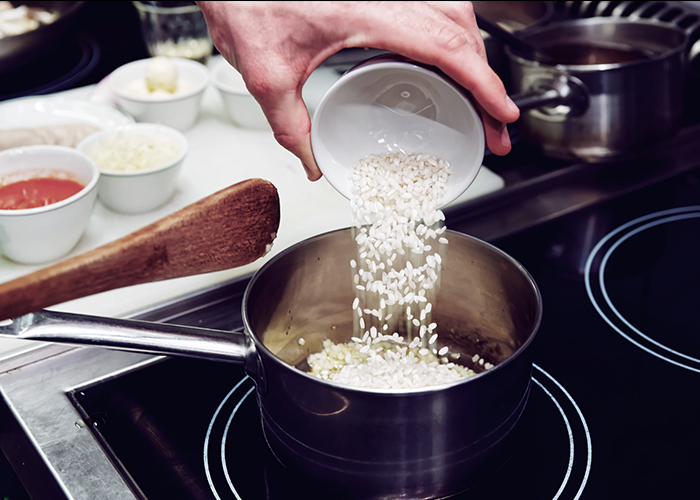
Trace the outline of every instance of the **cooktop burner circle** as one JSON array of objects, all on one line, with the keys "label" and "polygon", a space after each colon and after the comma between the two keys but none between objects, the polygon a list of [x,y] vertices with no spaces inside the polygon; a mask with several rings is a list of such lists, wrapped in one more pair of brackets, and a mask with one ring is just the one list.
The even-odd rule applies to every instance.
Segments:
[{"label": "cooktop burner circle", "polygon": [[[554,500],[578,500],[586,486],[590,472],[592,456],[591,436],[585,419],[579,407],[571,396],[557,380],[539,366],[533,364],[533,390],[517,431],[520,435],[501,466],[490,476],[468,490],[451,496],[453,500],[499,497],[499,490],[505,488],[522,493],[529,487],[538,490],[530,492],[537,498],[550,498]],[[245,377],[223,399],[212,416],[204,442],[204,463],[206,475],[213,496],[218,500],[228,499],[247,500],[254,498],[287,498],[296,491],[308,500],[326,498],[334,494],[309,485],[302,479],[290,477],[269,450],[262,434],[252,379]],[[257,445],[251,446],[250,434],[260,434],[253,441]],[[246,449],[240,449],[243,442],[247,443]],[[283,491],[275,492],[284,483]]]},{"label": "cooktop burner circle", "polygon": [[[684,315],[680,308],[686,305],[682,302],[697,297],[698,287],[694,278],[699,270],[693,255],[700,251],[698,239],[685,236],[697,234],[697,225],[700,220],[700,206],[688,206],[656,212],[631,220],[604,236],[592,250],[585,265],[584,278],[587,295],[597,313],[617,333],[635,346],[668,363],[696,372],[700,372],[700,358],[693,351],[698,348],[697,340],[688,339],[698,328],[678,320],[671,324],[671,319]],[[619,262],[626,262],[625,267],[631,267],[627,256],[633,252],[642,252],[648,248],[640,248],[639,241],[658,242],[674,251],[664,251],[664,261],[659,257],[639,269],[627,269],[622,277]],[[651,316],[649,311],[660,306],[660,296],[672,297],[679,309],[670,312],[665,306],[658,316],[663,317],[663,323]],[[688,303],[684,316],[693,316],[692,304]],[[631,294],[637,302],[633,307],[626,303]],[[645,290],[654,286],[663,290]],[[694,229],[688,231],[688,225]]]}]

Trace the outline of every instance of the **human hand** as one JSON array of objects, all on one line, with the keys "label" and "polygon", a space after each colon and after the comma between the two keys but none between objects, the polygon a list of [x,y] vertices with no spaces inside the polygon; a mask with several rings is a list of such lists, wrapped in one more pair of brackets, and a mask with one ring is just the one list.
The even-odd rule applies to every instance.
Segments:
[{"label": "human hand", "polygon": [[508,154],[511,147],[506,125],[519,118],[519,110],[508,96],[500,79],[488,65],[484,46],[470,2],[219,2],[197,1],[204,14],[214,43],[226,60],[239,70],[250,92],[260,104],[271,126],[277,141],[300,159],[310,180],[316,180],[322,177],[312,153],[310,138],[311,121],[302,97],[302,88],[308,77],[323,61],[343,48],[364,47],[394,52],[419,62],[435,66],[472,93],[481,113],[488,148],[496,155]]}]

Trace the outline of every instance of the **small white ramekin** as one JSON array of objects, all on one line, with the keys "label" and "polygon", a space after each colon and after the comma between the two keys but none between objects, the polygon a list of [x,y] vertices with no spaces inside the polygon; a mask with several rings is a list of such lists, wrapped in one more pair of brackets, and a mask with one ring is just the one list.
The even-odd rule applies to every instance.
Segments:
[{"label": "small white ramekin", "polygon": [[60,172],[80,182],[86,186],[73,196],[52,204],[36,208],[13,210],[0,210],[0,252],[10,259],[23,264],[40,264],[60,258],[70,252],[78,242],[86,229],[95,203],[100,172],[94,160],[84,153],[70,147],[47,145],[35,145],[13,148],[0,152],[0,179],[10,177],[14,180],[22,180],[37,177],[57,176]]},{"label": "small white ramekin", "polygon": [[262,130],[271,128],[260,106],[247,89],[240,73],[226,61],[222,60],[213,67],[211,75],[211,83],[218,91],[222,98],[227,113],[233,122],[241,127],[245,128]]},{"label": "small white ramekin", "polygon": [[179,81],[183,82],[189,88],[186,92],[178,93],[167,96],[140,96],[128,91],[128,86],[136,80],[145,78],[145,70],[152,59],[144,59],[131,62],[117,68],[108,78],[109,89],[113,93],[120,108],[132,116],[139,122],[157,123],[168,126],[180,131],[185,131],[192,127],[199,115],[202,96],[209,83],[209,71],[206,66],[196,61],[182,58],[171,58],[177,69]]},{"label": "small white ramekin", "polygon": [[175,190],[179,174],[188,151],[188,143],[184,135],[175,129],[161,125],[146,123],[138,123],[94,133],[79,143],[77,149],[89,156],[99,147],[120,136],[136,136],[161,135],[180,147],[179,155],[165,164],[145,170],[123,171],[115,171],[100,169],[99,200],[110,209],[121,213],[132,214],[150,212],[169,201]]}]

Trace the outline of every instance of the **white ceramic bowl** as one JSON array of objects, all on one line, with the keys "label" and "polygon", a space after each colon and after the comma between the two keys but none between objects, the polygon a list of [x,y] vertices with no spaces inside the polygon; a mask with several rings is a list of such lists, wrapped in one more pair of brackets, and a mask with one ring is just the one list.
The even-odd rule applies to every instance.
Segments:
[{"label": "white ceramic bowl", "polygon": [[217,89],[223,100],[227,113],[233,122],[243,128],[258,129],[270,129],[269,124],[260,106],[247,89],[240,73],[226,61],[222,60],[213,67],[211,75],[212,85]]},{"label": "white ceramic bowl", "polygon": [[442,199],[441,206],[445,206],[460,196],[474,180],[481,166],[485,149],[483,126],[479,115],[465,91],[435,69],[392,55],[373,58],[348,71],[331,86],[321,99],[312,118],[311,141],[314,156],[322,173],[334,188],[347,198],[351,196],[349,174],[355,164],[366,155],[387,152],[422,152],[448,160],[452,168],[447,194]]},{"label": "white ceramic bowl", "polygon": [[177,69],[178,77],[178,82],[186,86],[188,90],[167,96],[157,95],[141,95],[129,91],[130,85],[139,80],[145,78],[145,71],[152,59],[148,58],[131,62],[117,68],[108,78],[108,85],[110,90],[114,95],[120,108],[131,115],[139,122],[157,123],[171,127],[181,131],[189,129],[195,122],[199,114],[202,95],[209,82],[209,70],[205,65],[192,60],[181,58],[170,58]]},{"label": "white ceramic bowl", "polygon": [[45,145],[37,145],[14,148],[0,152],[0,181],[4,179],[16,181],[39,177],[56,177],[56,172],[64,172],[69,177],[86,186],[76,194],[56,203],[36,208],[13,210],[0,210],[0,251],[7,257],[22,264],[40,264],[60,258],[70,252],[79,241],[88,224],[97,194],[97,187],[100,174],[96,163],[87,155],[70,147]]},{"label": "white ceramic bowl", "polygon": [[77,149],[91,157],[95,150],[119,138],[138,137],[158,137],[169,140],[180,149],[179,154],[170,161],[153,168],[142,170],[121,171],[100,169],[99,198],[102,203],[111,209],[123,213],[132,214],[148,212],[157,208],[170,200],[176,188],[178,176],[188,150],[188,143],[183,134],[172,128],[156,124],[139,123],[93,133],[78,144]]}]

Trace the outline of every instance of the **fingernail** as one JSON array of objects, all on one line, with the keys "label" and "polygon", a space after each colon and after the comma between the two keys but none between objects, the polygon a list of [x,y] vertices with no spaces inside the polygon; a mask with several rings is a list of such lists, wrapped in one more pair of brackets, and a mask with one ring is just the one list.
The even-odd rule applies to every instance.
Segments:
[{"label": "fingernail", "polygon": [[511,143],[508,130],[506,126],[504,126],[502,130],[501,137],[501,141],[503,145],[504,146],[509,148],[511,145]]}]

